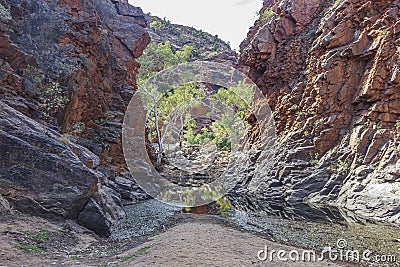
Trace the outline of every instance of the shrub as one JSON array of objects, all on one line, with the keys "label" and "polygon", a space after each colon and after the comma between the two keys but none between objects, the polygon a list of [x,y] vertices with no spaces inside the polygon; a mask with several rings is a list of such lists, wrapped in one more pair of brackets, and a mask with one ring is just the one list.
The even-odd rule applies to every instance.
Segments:
[{"label": "shrub", "polygon": [[232,209],[232,205],[229,200],[225,197],[216,200],[216,202],[218,206],[218,215],[226,219],[229,218],[230,212]]},{"label": "shrub", "polygon": [[273,8],[269,8],[263,11],[259,14],[259,20],[261,23],[265,23],[272,17],[276,14],[272,9]]},{"label": "shrub", "polygon": [[162,28],[164,25],[161,21],[156,20],[151,22],[150,23],[150,28],[158,30]]},{"label": "shrub", "polygon": [[341,173],[343,173],[350,169],[350,165],[347,163],[341,160],[338,160],[338,163],[332,165],[327,169],[340,174]]},{"label": "shrub", "polygon": [[62,90],[57,82],[51,82],[49,86],[44,88],[42,91],[43,100],[40,106],[43,110],[46,118],[49,118],[50,116],[55,114],[65,107],[65,106],[67,102],[67,98],[63,95],[63,91]]},{"label": "shrub", "polygon": [[150,28],[157,29],[155,30],[159,30],[163,27],[163,23],[159,21],[152,21],[150,24]]}]

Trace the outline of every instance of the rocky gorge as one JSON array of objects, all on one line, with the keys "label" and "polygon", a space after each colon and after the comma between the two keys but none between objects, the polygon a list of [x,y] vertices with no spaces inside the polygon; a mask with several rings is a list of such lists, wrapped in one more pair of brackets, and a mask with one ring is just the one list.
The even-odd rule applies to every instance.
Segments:
[{"label": "rocky gorge", "polygon": [[[265,212],[285,218],[330,221],[371,221],[400,226],[400,1],[336,0],[264,0],[258,19],[241,45],[239,55],[216,36],[143,13],[141,8],[130,5],[127,0],[37,0],[0,0],[0,156],[0,225],[4,236],[31,239],[33,234],[19,233],[12,225],[21,226],[25,220],[52,231],[62,240],[68,240],[67,248],[92,240],[82,226],[103,237],[126,235],[119,248],[123,252],[143,243],[141,235],[154,235],[173,225],[168,219],[181,210],[145,201],[148,197],[134,181],[126,166],[121,141],[121,134],[124,114],[130,100],[136,91],[141,59],[152,42],[157,45],[169,39],[174,53],[189,44],[196,51],[189,61],[206,60],[232,64],[248,74],[261,90],[265,98],[260,104],[271,107],[276,132],[260,131],[263,117],[256,116],[259,106],[254,106],[247,117],[250,127],[238,157],[221,165],[239,178],[239,184],[227,195],[234,208],[251,212]],[[95,264],[87,259],[86,264],[102,265],[102,249],[109,258],[115,243],[106,245],[96,242]],[[136,250],[135,256],[122,254],[115,262],[134,260],[138,267],[153,261],[142,262]],[[207,219],[204,235],[212,233],[212,223],[219,219]],[[391,240],[391,228],[383,234],[386,242],[398,242]],[[251,236],[246,236],[246,252],[251,251]],[[70,240],[66,235],[77,232],[81,239]],[[209,169],[219,175],[220,170],[211,161]],[[67,266],[77,264],[68,254]],[[185,218],[180,221],[195,221],[202,217]],[[194,225],[184,231],[193,231],[198,225]],[[177,163],[172,161],[174,176]],[[0,246],[0,260],[5,255]],[[92,254],[85,250],[84,257]],[[266,241],[257,239],[258,245]],[[217,227],[222,237],[223,230]]]},{"label": "rocky gorge", "polygon": [[[53,219],[71,219],[103,236],[108,236],[113,223],[125,216],[122,204],[131,204],[149,197],[134,182],[126,166],[121,143],[122,122],[126,108],[137,87],[136,78],[140,65],[138,59],[150,42],[150,37],[156,45],[164,40],[171,40],[174,51],[181,49],[188,38],[197,52],[192,59],[235,61],[236,55],[227,44],[217,37],[190,27],[173,24],[142,12],[141,8],[132,6],[126,1],[64,1],[57,3],[45,1],[0,1],[2,15],[0,23],[2,35],[0,48],[1,62],[1,160],[0,190],[2,211],[10,207],[21,212]],[[152,21],[163,21],[164,26],[156,29],[149,26]]]}]

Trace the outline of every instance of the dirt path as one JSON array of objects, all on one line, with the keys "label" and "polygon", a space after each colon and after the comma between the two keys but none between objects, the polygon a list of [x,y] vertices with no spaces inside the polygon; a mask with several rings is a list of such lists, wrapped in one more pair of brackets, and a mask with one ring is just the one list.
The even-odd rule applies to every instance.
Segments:
[{"label": "dirt path", "polygon": [[296,248],[275,243],[261,237],[216,223],[204,216],[194,222],[189,222],[180,224],[159,235],[153,237],[147,242],[122,254],[118,255],[116,261],[108,263],[112,266],[161,266],[165,267],[194,266],[279,266],[300,266],[304,267],[347,266],[326,261],[320,262],[307,262],[279,261],[276,259],[272,262],[258,260],[257,255],[258,251],[264,249],[266,245],[269,251],[274,250],[284,250],[288,252],[295,250],[301,254],[302,250]]}]

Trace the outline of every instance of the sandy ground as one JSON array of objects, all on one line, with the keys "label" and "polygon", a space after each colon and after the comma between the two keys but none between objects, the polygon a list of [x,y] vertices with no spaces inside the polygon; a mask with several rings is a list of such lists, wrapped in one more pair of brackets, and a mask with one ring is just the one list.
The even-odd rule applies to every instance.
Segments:
[{"label": "sandy ground", "polygon": [[79,226],[73,221],[61,222],[57,223],[48,221],[42,218],[30,216],[0,216],[0,267],[9,266],[79,266],[80,264],[78,255],[84,252],[88,255],[92,245],[100,243],[98,237],[91,232]]},{"label": "sandy ground", "polygon": [[26,217],[22,216],[6,218],[0,218],[0,266],[144,266],[161,266],[165,267],[196,266],[301,266],[307,267],[346,266],[337,263],[327,262],[296,262],[270,261],[262,262],[257,259],[257,252],[267,246],[269,250],[283,250],[287,251],[296,250],[301,253],[301,249],[279,244],[247,232],[227,226],[219,220],[212,216],[200,215],[188,215],[190,219],[185,219],[173,227],[166,230],[157,235],[140,239],[132,239],[115,243],[105,239],[99,239],[92,233],[77,225],[73,221],[54,223],[35,217]]},{"label": "sandy ground", "polygon": [[346,266],[346,265],[326,261],[320,262],[307,262],[279,261],[276,259],[273,261],[259,261],[257,255],[258,251],[264,249],[266,245],[269,251],[274,250],[284,250],[288,252],[295,250],[301,253],[301,249],[296,248],[275,243],[261,237],[258,237],[253,234],[229,227],[215,222],[206,216],[196,218],[196,222],[189,222],[178,225],[159,235],[153,237],[147,242],[118,256],[119,260],[108,263],[112,266],[163,266],[167,267],[192,266],[219,266],[223,267],[228,266],[301,266],[305,267]]}]

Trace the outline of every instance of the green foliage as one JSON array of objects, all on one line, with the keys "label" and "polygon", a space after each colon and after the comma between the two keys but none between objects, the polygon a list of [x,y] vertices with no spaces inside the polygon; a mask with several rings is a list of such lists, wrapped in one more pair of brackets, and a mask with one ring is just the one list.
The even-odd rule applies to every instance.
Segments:
[{"label": "green foliage", "polygon": [[182,198],[186,206],[194,206],[196,201],[196,198],[194,194],[194,190],[190,189],[187,189],[183,191],[182,194],[183,197]]},{"label": "green foliage", "polygon": [[272,17],[276,14],[273,10],[272,8],[269,8],[265,10],[260,13],[259,14],[259,21],[264,24],[265,23]]},{"label": "green foliage", "polygon": [[152,28],[158,30],[159,30],[163,27],[163,23],[159,21],[155,21],[157,20],[153,21],[150,23],[150,28]]},{"label": "green foliage", "polygon": [[[195,84],[190,84],[182,86],[176,87],[165,95],[157,104],[157,109],[161,122],[171,119],[177,111],[186,115],[184,121],[183,139],[187,145],[202,145],[212,141],[220,151],[231,151],[231,141],[234,136],[238,137],[244,134],[238,130],[244,127],[237,127],[235,126],[246,124],[244,120],[249,111],[249,107],[247,104],[252,97],[252,91],[247,84],[240,84],[237,86],[226,89],[222,88],[215,94],[212,97],[225,107],[230,107],[236,114],[236,116],[228,112],[221,115],[221,117],[207,126],[195,132],[196,124],[195,120],[190,115],[189,106],[192,108],[201,103],[197,99],[202,99],[205,95],[204,91]],[[155,130],[152,130],[149,139],[155,134]],[[150,128],[155,129],[154,120]],[[181,106],[182,103],[190,103],[185,106]],[[248,102],[243,100],[247,98]]]},{"label": "green foliage", "polygon": [[3,22],[7,22],[11,20],[12,18],[11,14],[9,9],[5,8],[0,2],[0,20]]},{"label": "green foliage", "polygon": [[217,147],[219,151],[230,151],[231,148],[230,133],[229,123],[230,123],[227,116],[224,116],[219,120],[212,123],[209,129],[205,127],[201,129],[200,133],[194,133],[194,128],[196,127],[196,123],[194,119],[192,119],[191,114],[186,114],[183,135],[184,140],[186,141],[188,145],[201,145],[206,143],[210,141],[214,142]]},{"label": "green foliage", "polygon": [[[244,120],[245,116],[249,113],[249,107],[247,103],[250,103],[250,99],[248,99],[252,97],[253,90],[252,92],[252,85],[248,85],[242,83],[235,87],[231,87],[227,89],[222,88],[218,90],[218,92],[211,97],[221,102],[224,106],[228,107],[232,107],[237,113],[240,118]],[[246,98],[247,102],[245,100]]]},{"label": "green foliage", "polygon": [[55,82],[50,82],[49,86],[42,88],[42,97],[43,99],[41,104],[40,102],[40,106],[44,112],[46,118],[48,118],[53,115],[60,111],[60,110],[64,108],[68,100],[67,99],[63,94],[63,92],[59,85],[59,83]]},{"label": "green foliage", "polygon": [[315,153],[313,158],[310,160],[310,164],[315,166],[316,165],[320,164],[319,163],[319,154],[317,153]]},{"label": "green foliage", "polygon": [[183,137],[189,145],[196,145],[200,144],[200,140],[199,140],[197,135],[195,135],[194,130],[195,126],[196,128],[196,123],[194,119],[192,118],[190,114],[186,114],[184,124]]},{"label": "green foliage", "polygon": [[216,202],[218,206],[218,213],[221,217],[225,218],[229,217],[230,212],[232,209],[232,205],[229,200],[225,197],[224,197],[217,200],[216,201]]},{"label": "green foliage", "polygon": [[200,133],[196,135],[197,142],[200,144],[202,144],[208,141],[209,140],[214,140],[215,138],[215,134],[207,128],[205,127],[203,127]]},{"label": "green foliage", "polygon": [[220,151],[228,151],[231,149],[230,134],[229,127],[226,122],[228,122],[227,121],[226,117],[222,117],[222,119],[213,123],[211,126],[211,129],[214,135],[214,140],[217,147]]},{"label": "green foliage", "polygon": [[219,211],[224,212],[228,211],[232,209],[232,206],[228,199],[226,197],[222,197],[224,198],[221,198],[217,200],[216,199],[216,203],[217,203],[219,207]]},{"label": "green foliage", "polygon": [[[193,80],[190,73],[187,74],[187,79],[183,79],[183,83],[187,80],[187,84],[176,86],[171,86],[171,88],[151,88],[152,85],[146,82],[156,73],[177,64],[188,62],[193,56],[194,52],[193,46],[185,45],[182,49],[175,51],[169,41],[158,44],[151,42],[143,54],[139,59],[141,66],[137,79],[139,87],[146,85],[139,91],[143,103],[148,109],[148,120],[146,126],[146,133],[149,140],[154,143],[158,141],[158,146],[155,150],[160,155],[162,150],[163,130],[167,126],[166,122],[175,122],[180,118],[184,123],[184,127],[183,131],[177,131],[172,133],[175,138],[179,138],[188,145],[199,145],[204,144],[210,141],[214,142],[218,149],[228,151],[231,149],[230,132],[232,127],[237,121],[230,117],[226,116],[199,130],[196,126],[196,121],[189,117],[183,118],[185,114],[190,114],[191,109],[201,104],[199,100],[205,97],[206,93],[197,83],[191,83]],[[223,105],[228,106],[238,113],[243,123],[249,108],[246,103],[242,98],[248,95],[252,96],[253,91],[249,89],[248,85],[241,84],[236,88],[221,89],[215,96],[214,99],[220,101]],[[193,29],[192,33],[199,36],[205,35],[214,45],[214,49],[221,49],[220,41],[217,36],[211,36],[201,31],[197,31]],[[164,20],[162,23],[153,21],[149,27],[156,29],[161,27],[165,30],[169,22]],[[161,91],[169,92],[162,96],[157,95]]]},{"label": "green foliage", "polygon": [[120,258],[118,261],[122,263],[123,262],[125,262],[130,260],[135,257],[131,255],[129,256],[125,256]]},{"label": "green foliage", "polygon": [[43,248],[38,247],[37,245],[31,244],[32,242],[37,243],[41,243],[45,240],[49,239],[49,231],[43,228],[39,228],[38,230],[34,232],[26,231],[23,233],[27,236],[24,239],[24,241],[20,241],[16,244],[13,247],[21,250],[27,252],[45,252],[45,249]]},{"label": "green foliage", "polygon": [[147,252],[150,247],[148,246],[144,246],[146,247],[140,248],[137,252],[136,250],[135,255],[141,255]]},{"label": "green foliage", "polygon": [[114,118],[114,116],[110,111],[106,111],[103,115],[104,116],[98,119],[93,121],[95,124],[102,125],[110,121]]},{"label": "green foliage", "polygon": [[350,167],[349,164],[341,160],[337,160],[339,161],[337,163],[332,165],[329,168],[328,166],[328,170],[330,170],[337,173],[342,173],[348,170],[349,170]]},{"label": "green foliage", "polygon": [[218,51],[219,47],[220,49],[219,39],[218,35],[216,35],[214,36],[213,45],[213,49],[214,51]]},{"label": "green foliage", "polygon": [[63,227],[59,227],[57,230],[62,233],[69,233],[69,230]]},{"label": "green foliage", "polygon": [[228,133],[224,127],[218,122],[213,122],[209,130],[207,127],[203,127],[199,133],[195,134],[194,129],[196,126],[196,121],[192,118],[190,114],[186,114],[184,126],[183,137],[185,141],[186,141],[188,145],[201,145],[206,143],[209,141],[213,141],[216,145],[219,150],[230,150],[230,143]]},{"label": "green foliage", "polygon": [[[178,113],[176,112],[184,113],[187,108],[188,110],[188,105],[195,106],[196,100],[204,97],[205,95],[204,91],[200,88],[199,88],[197,83],[188,83],[188,84],[177,86],[172,87],[172,90],[168,91],[162,98],[157,101],[157,113],[160,126],[164,125],[164,122],[170,119]],[[153,136],[156,136],[155,121],[155,116],[147,116],[150,118],[147,124],[147,131],[149,134],[149,139],[151,140]],[[148,99],[149,97],[144,94],[142,99]],[[148,103],[149,106],[151,102]],[[148,101],[151,101],[150,98]]]},{"label": "green foliage", "polygon": [[25,252],[44,252],[47,251],[43,248],[39,248],[38,246],[29,244],[24,242],[16,244],[13,247],[21,250]]},{"label": "green foliage", "polygon": [[43,228],[39,228],[38,231],[34,232],[25,232],[25,234],[33,238],[43,240],[48,239],[48,230],[47,230]]},{"label": "green foliage", "polygon": [[147,80],[149,78],[157,72],[181,63],[186,63],[191,57],[193,50],[193,46],[185,45],[182,49],[177,51],[174,54],[171,44],[168,40],[167,42],[158,44],[152,42],[148,45],[143,54],[139,59],[141,65],[137,79],[139,85],[143,85]]}]

